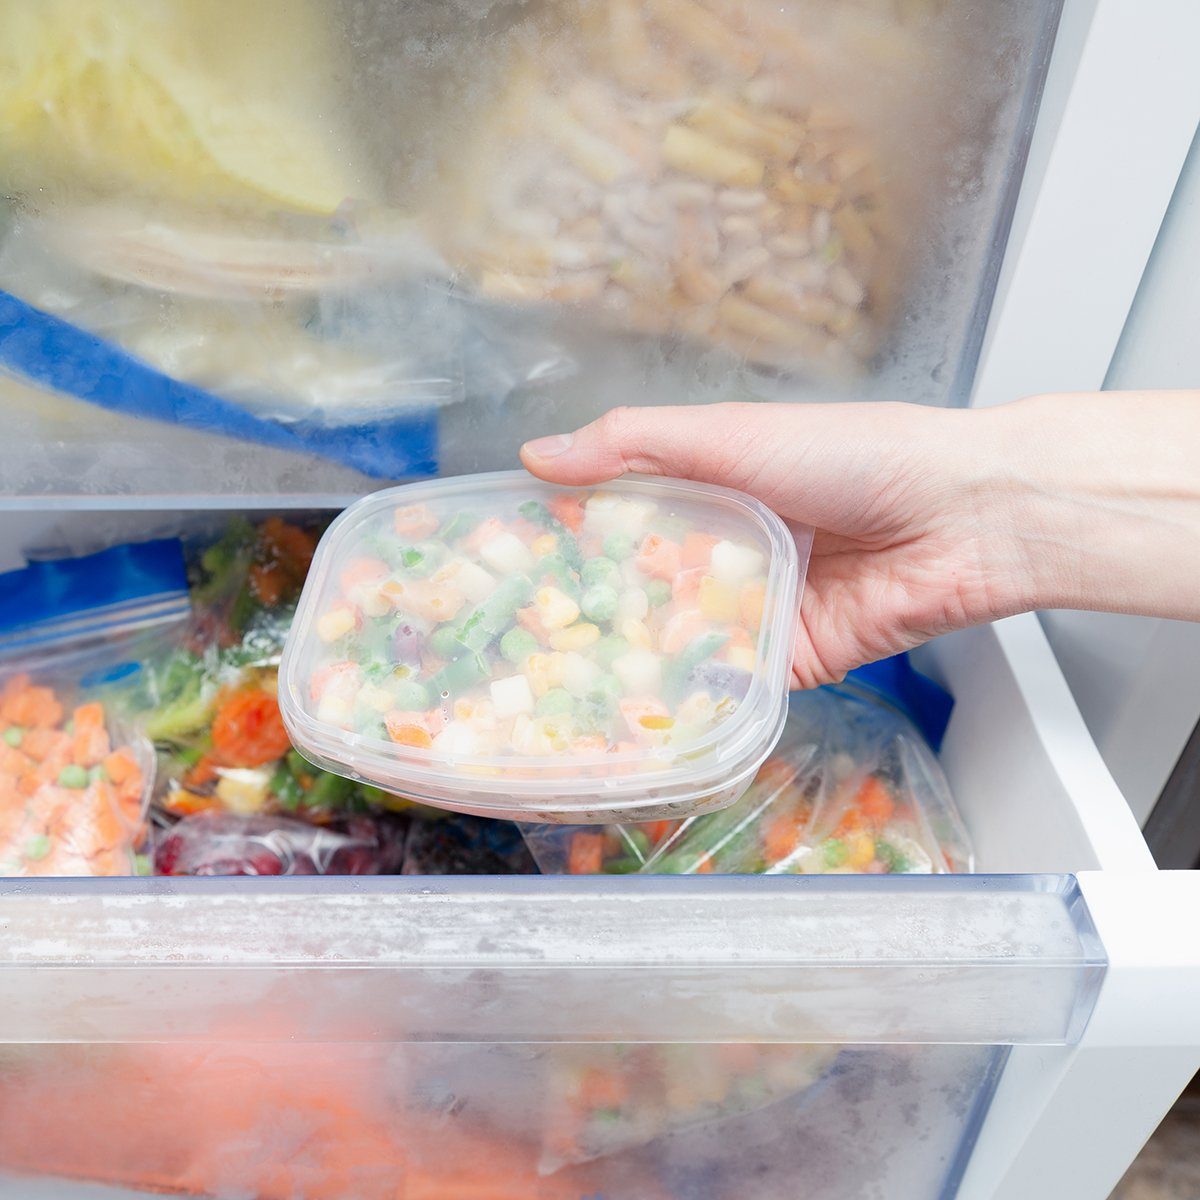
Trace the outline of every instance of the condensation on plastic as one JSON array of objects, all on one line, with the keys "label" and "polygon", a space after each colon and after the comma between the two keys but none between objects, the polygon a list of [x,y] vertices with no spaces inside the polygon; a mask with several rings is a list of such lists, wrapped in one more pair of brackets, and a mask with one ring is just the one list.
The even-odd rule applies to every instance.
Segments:
[{"label": "condensation on plastic", "polygon": [[[136,873],[135,852],[144,840],[146,811],[154,787],[156,763],[153,747],[139,729],[138,720],[157,700],[145,690],[141,664],[181,638],[189,611],[186,591],[173,596],[160,593],[85,613],[57,614],[48,633],[40,637],[36,622],[11,632],[0,647],[0,725],[6,738],[0,763],[0,875],[119,875]],[[81,705],[102,705],[102,726],[95,730],[82,727]],[[27,776],[36,770],[45,774],[30,785]],[[47,743],[34,754],[34,741]]]},{"label": "condensation on plastic", "polygon": [[[825,877],[578,879],[184,879],[0,882],[0,945],[8,988],[0,1016],[0,1166],[0,1195],[25,1196],[20,1172],[219,1197],[392,1197],[401,1184],[414,1197],[570,1200],[599,1195],[655,1200],[785,1200],[800,1182],[819,1200],[951,1194],[1008,1045],[1074,1045],[1089,1017],[1104,974],[1104,958],[1077,887],[1069,877]],[[572,1103],[616,1102],[571,1132],[600,1157],[549,1171]],[[758,1108],[722,1104],[753,1093],[747,1079],[779,1067],[786,1095]],[[812,1070],[792,1091],[793,1067]]]},{"label": "condensation on plastic", "polygon": [[731,873],[735,874],[918,873],[970,872],[974,866],[971,845],[944,775],[932,751],[909,719],[876,694],[849,684],[793,695],[782,739],[742,798],[721,812],[677,822],[611,827],[603,831],[524,825],[523,833],[543,873]]},{"label": "condensation on plastic", "polygon": [[[601,823],[631,812],[650,817],[678,816],[724,807],[740,795],[778,738],[784,719],[798,587],[797,542],[805,565],[812,532],[794,533],[757,501],[727,489],[689,482],[625,478],[596,491],[651,514],[645,519],[683,520],[691,529],[741,542],[758,552],[765,578],[760,628],[744,699],[680,749],[645,743],[626,749],[520,754],[506,746],[491,754],[404,745],[373,732],[359,732],[322,718],[313,680],[357,668],[352,655],[364,652],[350,633],[327,642],[319,625],[326,615],[358,613],[343,581],[346,570],[378,563],[379,539],[394,541],[393,514],[426,513],[433,529],[468,511],[516,520],[520,504],[579,494],[579,490],[548,485],[519,471],[437,481],[374,493],[347,510],[325,531],[282,656],[279,699],[286,727],[298,748],[319,766],[432,805],[484,816]],[[430,624],[413,615],[414,635],[423,646]],[[506,674],[521,677],[518,667],[505,662]],[[521,575],[498,568],[501,579]],[[435,707],[448,708],[447,692]],[[351,616],[351,628],[363,618]]]},{"label": "condensation on plastic", "polygon": [[[1056,18],[1059,0],[847,0],[593,0],[577,5],[260,0],[250,12],[229,0],[12,0],[0,12],[0,212],[63,263],[62,279],[25,281],[51,312],[69,313],[185,379],[201,379],[243,414],[298,434],[304,412],[318,418],[306,437],[281,437],[183,391],[146,404],[147,375],[123,363],[108,396],[71,400],[96,363],[0,381],[12,433],[0,465],[10,495],[128,495],[353,497],[377,479],[507,467],[524,437],[581,423],[613,403],[829,398],[846,394],[821,374],[833,360],[861,363],[852,395],[955,404],[965,399]],[[392,397],[430,405],[421,431],[351,420]],[[775,155],[759,186],[732,187],[688,172],[738,176]],[[608,55],[611,47],[641,30],[647,53]],[[513,134],[504,114],[528,110],[535,117]],[[747,360],[784,362],[780,376],[747,367]],[[620,169],[611,183],[587,178],[597,164]],[[797,177],[786,140],[802,128]],[[596,213],[570,211],[579,187]],[[405,455],[385,451],[402,437],[419,442]],[[399,322],[394,354],[380,332]],[[790,55],[782,95],[772,80]],[[711,271],[693,269],[715,246]]]}]

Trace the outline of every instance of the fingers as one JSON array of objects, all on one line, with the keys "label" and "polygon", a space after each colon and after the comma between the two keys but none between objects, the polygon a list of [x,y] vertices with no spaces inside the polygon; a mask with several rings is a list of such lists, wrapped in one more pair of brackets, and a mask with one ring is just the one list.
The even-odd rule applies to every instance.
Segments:
[{"label": "fingers", "polygon": [[603,482],[628,472],[681,477],[704,482],[718,483],[753,493],[778,444],[771,427],[791,417],[784,405],[726,404],[720,405],[658,408],[618,408],[572,434],[557,434],[526,443],[521,452],[522,462],[532,473],[550,481],[573,485]]}]

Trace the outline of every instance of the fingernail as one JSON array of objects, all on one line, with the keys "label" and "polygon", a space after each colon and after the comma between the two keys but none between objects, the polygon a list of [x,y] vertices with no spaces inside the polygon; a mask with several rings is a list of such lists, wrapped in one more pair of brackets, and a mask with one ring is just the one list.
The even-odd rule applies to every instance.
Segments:
[{"label": "fingernail", "polygon": [[525,445],[525,450],[533,456],[544,459],[557,457],[569,450],[573,442],[573,434],[558,434],[533,440]]}]

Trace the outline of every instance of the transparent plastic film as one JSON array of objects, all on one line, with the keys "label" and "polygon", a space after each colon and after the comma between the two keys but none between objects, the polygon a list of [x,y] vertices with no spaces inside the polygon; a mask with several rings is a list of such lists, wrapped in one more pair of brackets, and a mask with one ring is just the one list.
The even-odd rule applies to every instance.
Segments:
[{"label": "transparent plastic film", "polygon": [[525,827],[523,831],[541,870],[548,873],[757,874],[915,874],[971,871],[973,864],[970,842],[936,757],[907,718],[872,693],[846,685],[792,696],[785,734],[742,798],[723,811],[682,821],[616,826],[604,830]]}]

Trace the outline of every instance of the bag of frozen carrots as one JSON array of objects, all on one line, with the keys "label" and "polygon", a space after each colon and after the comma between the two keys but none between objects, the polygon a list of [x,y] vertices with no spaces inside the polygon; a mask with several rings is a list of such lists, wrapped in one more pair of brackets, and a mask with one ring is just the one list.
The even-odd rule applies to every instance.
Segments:
[{"label": "bag of frozen carrots", "polygon": [[137,854],[145,835],[145,812],[154,777],[153,750],[131,720],[147,697],[142,686],[142,665],[184,626],[189,610],[179,542],[161,541],[115,547],[89,556],[39,562],[0,576],[0,876],[110,876],[136,873],[141,867]]}]

